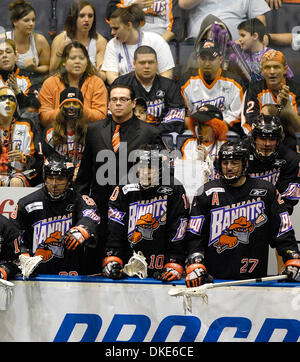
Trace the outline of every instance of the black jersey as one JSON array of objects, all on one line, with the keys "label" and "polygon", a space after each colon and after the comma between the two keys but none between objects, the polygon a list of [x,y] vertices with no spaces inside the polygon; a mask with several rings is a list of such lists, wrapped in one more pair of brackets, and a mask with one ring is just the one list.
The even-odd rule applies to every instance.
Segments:
[{"label": "black jersey", "polygon": [[288,147],[280,143],[276,158],[269,161],[260,161],[255,155],[251,146],[249,148],[250,155],[248,173],[251,177],[271,182],[279,191],[286,202],[286,205],[290,214],[292,214],[294,206],[298,203],[300,196],[300,155],[292,150]]},{"label": "black jersey", "polygon": [[289,259],[287,250],[298,250],[294,232],[288,211],[279,193],[271,183],[247,177],[246,182],[240,187],[225,186],[221,179],[211,181],[205,184],[202,194],[196,195],[193,201],[187,234],[188,250],[189,254],[200,252],[204,254],[204,263],[207,268],[207,272],[215,278],[224,279],[242,279],[262,277],[267,275],[269,245],[276,248],[278,252],[283,258],[284,262]]},{"label": "black jersey", "polygon": [[[276,104],[276,98],[272,92],[268,87],[266,82],[263,78],[263,80],[256,82],[254,81],[250,83],[248,88],[244,96],[244,109],[242,115],[242,128],[247,135],[251,129],[252,122],[257,118],[264,104]],[[298,114],[300,114],[300,85],[299,83],[287,78],[284,83],[290,88],[289,96],[289,100],[294,110]]]},{"label": "black jersey", "polygon": [[83,268],[83,264],[84,248],[78,248],[74,251],[69,251],[65,249],[62,241],[62,236],[72,227],[78,225],[84,225],[88,230],[90,235],[95,235],[88,241],[95,242],[96,227],[100,221],[95,203],[91,198],[85,195],[81,195],[72,189],[69,189],[65,198],[61,200],[53,200],[47,193],[44,187],[20,199],[11,215],[14,222],[22,233],[20,243],[24,251],[28,250],[33,255],[39,247],[48,250],[49,259],[45,260],[41,263],[36,271],[40,274],[65,274],[67,273],[75,275],[84,273]]},{"label": "black jersey", "polygon": [[20,251],[19,246],[19,231],[14,225],[11,220],[0,214],[0,276],[5,279],[9,279],[21,271],[19,269],[17,266],[17,259]]},{"label": "black jersey", "polygon": [[162,269],[167,262],[172,261],[182,265],[184,264],[185,256],[185,247],[184,240],[188,218],[189,204],[184,189],[182,185],[153,187],[147,190],[141,188],[139,184],[129,184],[122,187],[117,186],[111,196],[109,203],[109,235],[107,245],[107,255],[112,255],[119,256],[126,263],[135,250],[135,252],[141,251],[146,258],[148,266],[148,275],[152,276],[153,271]]},{"label": "black jersey", "polygon": [[118,84],[124,84],[129,85],[134,89],[136,98],[140,97],[145,99],[147,103],[147,122],[158,127],[161,133],[166,133],[175,132],[181,134],[185,128],[184,122],[185,116],[185,103],[180,91],[180,87],[176,81],[159,75],[156,75],[150,90],[148,92],[138,80],[135,75],[135,71],[130,73],[120,76],[114,81],[113,85]]}]

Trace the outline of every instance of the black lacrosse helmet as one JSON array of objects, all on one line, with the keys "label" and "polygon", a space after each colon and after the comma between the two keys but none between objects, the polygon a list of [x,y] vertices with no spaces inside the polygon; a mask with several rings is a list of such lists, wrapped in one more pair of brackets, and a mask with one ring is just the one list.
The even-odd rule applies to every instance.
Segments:
[{"label": "black lacrosse helmet", "polygon": [[[223,144],[220,148],[218,155],[217,164],[217,169],[223,181],[228,184],[233,184],[237,182],[242,176],[246,175],[248,167],[249,155],[249,151],[241,141],[235,142],[230,141]],[[241,174],[229,179],[223,174],[222,167],[222,161],[225,160],[230,160],[228,159],[241,160],[242,162],[242,170]]]},{"label": "black lacrosse helmet", "polygon": [[[279,146],[282,141],[283,135],[281,123],[279,117],[275,116],[263,115],[261,113],[253,123],[251,132],[249,136],[250,143],[254,153],[257,158],[262,161],[271,161],[275,159],[278,153]],[[274,151],[268,155],[263,154],[257,150],[256,141],[256,137],[265,138],[276,139],[276,145]]]}]

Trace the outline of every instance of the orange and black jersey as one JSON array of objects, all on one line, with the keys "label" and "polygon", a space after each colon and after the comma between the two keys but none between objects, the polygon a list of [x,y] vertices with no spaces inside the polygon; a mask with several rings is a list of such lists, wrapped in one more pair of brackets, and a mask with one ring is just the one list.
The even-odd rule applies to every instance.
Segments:
[{"label": "orange and black jersey", "polygon": [[253,151],[252,146],[245,142],[248,147],[250,156],[249,161],[248,173],[251,177],[262,180],[265,180],[273,184],[281,194],[286,203],[286,206],[291,216],[293,211],[293,207],[297,204],[300,198],[300,155],[288,147],[282,144],[279,145],[277,154],[275,158],[268,161],[263,161],[256,157],[256,155]]},{"label": "orange and black jersey", "polygon": [[[59,274],[63,273],[84,274],[84,248],[79,248],[74,251],[69,251],[65,249],[62,241],[62,237],[72,226],[82,225],[88,229],[90,235],[96,236],[96,229],[100,219],[95,202],[89,197],[85,195],[81,195],[72,189],[68,190],[65,198],[58,200],[53,200],[47,193],[44,187],[20,199],[11,215],[11,218],[16,226],[21,232],[20,246],[32,255],[39,249],[47,250],[49,259],[41,263],[36,271],[40,274]],[[93,236],[90,241],[94,243],[96,239]]]},{"label": "orange and black jersey", "polygon": [[17,100],[20,111],[31,110],[36,110],[40,108],[40,103],[37,97],[38,93],[39,86],[33,79],[30,73],[24,69],[20,69],[16,66],[12,72],[0,70],[0,87],[6,86],[6,82],[10,73],[14,74],[16,78],[18,87],[22,91],[16,95]]},{"label": "orange and black jersey", "polygon": [[[251,126],[253,122],[257,117],[259,115],[263,105],[268,104],[278,104],[275,96],[270,89],[269,89],[265,80],[263,80],[256,82],[251,82],[244,96],[243,105],[242,121],[241,123],[243,130],[247,135],[251,129]],[[300,84],[292,80],[287,78],[284,83],[289,86],[290,90],[289,100],[292,106],[296,113],[300,114]]]},{"label": "orange and black jersey", "polygon": [[20,252],[19,245],[19,231],[13,224],[11,220],[0,214],[0,274],[2,278],[7,280],[12,278],[21,271],[17,268],[16,262]]},{"label": "orange and black jersey", "polygon": [[123,186],[117,186],[111,196],[109,203],[109,218],[108,227],[109,231],[106,255],[119,256],[125,264],[134,252],[141,251],[146,258],[148,266],[148,275],[152,275],[155,270],[161,270],[167,262],[172,261],[184,266],[185,254],[185,246],[184,239],[188,218],[189,204],[183,186],[180,184],[172,186],[156,186],[145,190],[138,184],[130,184]]},{"label": "orange and black jersey", "polygon": [[294,232],[289,215],[284,202],[275,187],[269,182],[248,177],[242,187],[233,187],[224,184],[221,179],[211,181],[205,184],[203,188],[194,198],[191,209],[191,213],[187,233],[187,245],[189,254],[200,252],[204,255],[204,263],[209,274],[218,279],[242,279],[263,277],[267,275],[269,245],[277,250],[283,258],[284,262],[289,259],[287,250],[298,250]]},{"label": "orange and black jersey", "polygon": [[[35,186],[41,182],[41,176],[42,158],[39,154],[39,146],[40,140],[39,133],[36,128],[34,123],[29,119],[14,119],[11,123],[9,129],[0,128],[0,172],[1,176],[7,175],[9,176],[16,172],[19,173],[26,173],[26,178],[28,181],[28,186]],[[22,160],[9,162],[8,157],[8,152],[15,149],[21,150],[23,156]]]}]

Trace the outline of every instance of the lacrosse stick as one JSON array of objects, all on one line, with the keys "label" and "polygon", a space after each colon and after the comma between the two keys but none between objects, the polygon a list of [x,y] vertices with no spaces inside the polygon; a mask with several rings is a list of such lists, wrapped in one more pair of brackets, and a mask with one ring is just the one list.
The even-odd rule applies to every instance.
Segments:
[{"label": "lacrosse stick", "polygon": [[140,279],[144,279],[147,278],[147,264],[146,259],[140,250],[137,254],[134,252],[132,257],[130,258],[128,262],[124,267],[123,272],[127,275],[131,277],[137,275]]},{"label": "lacrosse stick", "polygon": [[3,279],[0,279],[0,311],[6,311],[11,301],[11,297],[12,298],[14,284],[10,282]]},{"label": "lacrosse stick", "polygon": [[171,296],[183,296],[183,305],[185,314],[187,310],[192,313],[192,307],[191,296],[197,297],[201,297],[206,304],[208,303],[208,297],[206,291],[213,288],[230,286],[241,285],[256,283],[287,279],[287,275],[279,275],[275,276],[244,280],[240,280],[224,282],[216,283],[208,283],[198,287],[186,288],[188,287],[175,287],[169,290],[168,293]]},{"label": "lacrosse stick", "polygon": [[247,79],[249,82],[251,79],[251,70],[248,65],[244,59],[240,50],[238,46],[235,42],[231,41],[228,41],[228,46],[232,53],[230,54],[229,59],[231,61],[237,65],[241,70],[243,74]]},{"label": "lacrosse stick", "polygon": [[287,278],[287,275],[278,275],[276,276],[264,277],[262,278],[248,279],[232,281],[216,283],[208,283],[198,287],[186,288],[188,287],[175,287],[169,290],[168,294],[172,296],[181,296],[185,295],[194,296],[203,296],[206,294],[206,290],[219,287],[231,286],[240,285],[250,284],[264,282],[280,280],[283,280]]},{"label": "lacrosse stick", "polygon": [[19,257],[20,264],[19,269],[20,267],[23,276],[23,280],[27,279],[38,266],[43,260],[43,259],[40,255],[32,257],[29,256],[24,254],[21,254]]}]

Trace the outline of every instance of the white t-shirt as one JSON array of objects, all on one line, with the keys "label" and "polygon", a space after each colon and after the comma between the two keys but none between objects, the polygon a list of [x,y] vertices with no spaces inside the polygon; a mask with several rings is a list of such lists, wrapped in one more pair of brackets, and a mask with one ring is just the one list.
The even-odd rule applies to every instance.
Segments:
[{"label": "white t-shirt", "polygon": [[264,0],[237,0],[233,1],[227,0],[202,0],[200,4],[189,10],[188,14],[187,37],[197,37],[203,20],[207,15],[211,14],[217,17],[225,23],[230,30],[233,40],[237,40],[239,36],[237,27],[242,21],[256,17],[270,11],[270,8]]},{"label": "white t-shirt", "polygon": [[[134,53],[137,48],[137,44],[133,45],[126,45],[120,42],[116,38],[112,38],[107,44],[103,64],[101,70],[106,71],[116,72],[120,75],[126,74],[134,70],[133,65],[133,59]],[[151,47],[155,50],[157,54],[158,66],[158,73],[160,74],[170,69],[174,68],[175,65],[172,53],[168,44],[161,36],[155,33],[149,32],[141,32],[141,38],[140,45],[147,45]]]},{"label": "white t-shirt", "polygon": [[[167,0],[153,0],[153,4],[149,7],[143,9],[145,16],[145,24],[141,28],[142,31],[147,32],[154,32],[158,34],[163,35],[167,31],[169,27],[171,22],[173,22],[173,1]],[[121,0],[120,3],[125,6],[133,5],[137,0]]]}]

